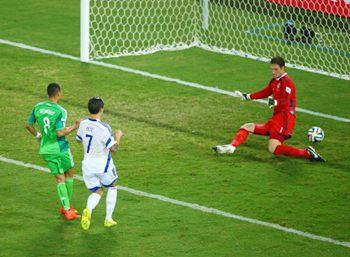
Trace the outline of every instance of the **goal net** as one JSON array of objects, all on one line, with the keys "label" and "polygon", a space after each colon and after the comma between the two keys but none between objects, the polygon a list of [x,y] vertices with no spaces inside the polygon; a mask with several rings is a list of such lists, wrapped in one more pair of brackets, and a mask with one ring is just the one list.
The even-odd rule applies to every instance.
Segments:
[{"label": "goal net", "polygon": [[178,50],[193,47],[198,47],[219,53],[232,54],[263,61],[269,61],[272,56],[281,55],[286,59],[288,66],[304,70],[320,73],[345,79],[350,79],[350,0],[195,0],[81,0],[81,52],[82,60],[87,60],[122,56],[147,54],[162,50]]}]

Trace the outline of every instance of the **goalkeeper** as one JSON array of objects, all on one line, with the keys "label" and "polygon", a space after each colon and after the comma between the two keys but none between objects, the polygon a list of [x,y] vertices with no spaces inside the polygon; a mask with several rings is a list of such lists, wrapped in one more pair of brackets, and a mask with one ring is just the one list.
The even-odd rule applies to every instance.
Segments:
[{"label": "goalkeeper", "polygon": [[272,117],[266,124],[247,123],[242,126],[232,140],[230,144],[213,146],[213,150],[220,154],[232,154],[236,149],[240,145],[245,141],[250,133],[265,136],[269,136],[268,147],[269,152],[277,155],[281,155],[306,158],[315,161],[324,162],[325,160],[317,153],[313,147],[309,146],[305,149],[299,149],[292,146],[284,145],[283,142],[288,139],[291,138],[295,123],[296,96],[294,83],[285,71],[285,62],[282,57],[277,57],[271,58],[271,66],[273,78],[265,88],[255,93],[249,94],[236,91],[236,94],[240,96],[243,100],[248,100],[268,98],[268,104],[270,108],[274,108],[274,112]]}]

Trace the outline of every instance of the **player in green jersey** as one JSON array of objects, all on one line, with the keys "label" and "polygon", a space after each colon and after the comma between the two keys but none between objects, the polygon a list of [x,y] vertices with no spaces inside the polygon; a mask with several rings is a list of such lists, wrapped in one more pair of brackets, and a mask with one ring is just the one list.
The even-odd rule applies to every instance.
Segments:
[{"label": "player in green jersey", "polygon": [[[26,129],[40,141],[40,148],[39,153],[46,162],[51,173],[55,176],[57,183],[57,191],[62,205],[60,210],[61,214],[65,215],[67,220],[77,219],[80,218],[75,209],[70,204],[71,197],[73,192],[73,184],[74,162],[70,151],[69,144],[65,136],[69,134],[78,128],[80,122],[78,119],[73,126],[67,127],[65,125],[67,118],[67,111],[62,107],[58,103],[62,95],[60,86],[55,83],[50,83],[47,88],[48,100],[37,104],[32,111],[28,118],[27,122]],[[39,131],[35,130],[34,123],[38,123]]]}]

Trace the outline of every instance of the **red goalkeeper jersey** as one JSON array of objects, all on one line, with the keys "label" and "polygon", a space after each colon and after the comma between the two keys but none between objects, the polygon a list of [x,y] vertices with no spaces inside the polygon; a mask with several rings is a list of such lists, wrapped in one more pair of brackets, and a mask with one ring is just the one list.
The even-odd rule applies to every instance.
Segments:
[{"label": "red goalkeeper jersey", "polygon": [[293,115],[295,115],[296,101],[296,95],[294,82],[291,79],[285,72],[282,76],[276,79],[272,79],[266,87],[260,91],[250,94],[250,99],[259,99],[266,98],[272,95],[275,101],[274,114],[282,112],[288,112]]}]

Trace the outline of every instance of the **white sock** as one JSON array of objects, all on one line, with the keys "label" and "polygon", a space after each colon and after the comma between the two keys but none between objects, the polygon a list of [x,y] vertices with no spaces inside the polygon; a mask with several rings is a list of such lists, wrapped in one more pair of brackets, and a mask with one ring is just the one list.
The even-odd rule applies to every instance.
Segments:
[{"label": "white sock", "polygon": [[110,220],[112,219],[113,211],[114,211],[117,199],[117,187],[109,187],[106,198],[106,220]]},{"label": "white sock", "polygon": [[87,207],[92,214],[93,209],[96,207],[99,202],[101,198],[101,196],[100,195],[96,193],[92,193],[88,198],[87,203]]}]

